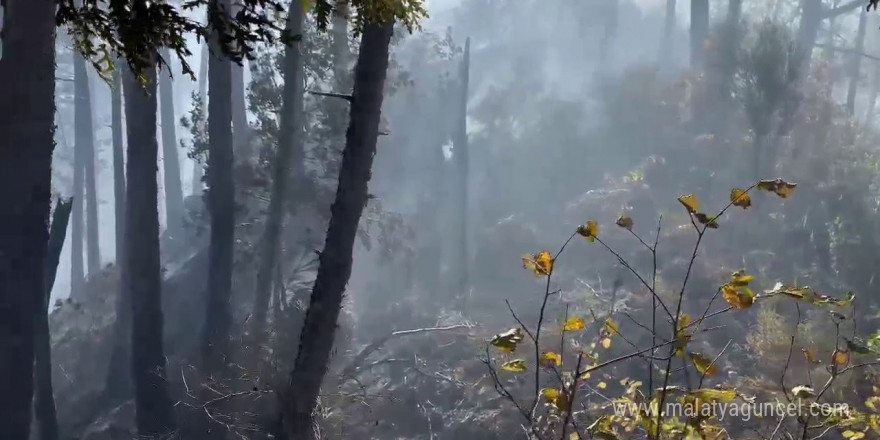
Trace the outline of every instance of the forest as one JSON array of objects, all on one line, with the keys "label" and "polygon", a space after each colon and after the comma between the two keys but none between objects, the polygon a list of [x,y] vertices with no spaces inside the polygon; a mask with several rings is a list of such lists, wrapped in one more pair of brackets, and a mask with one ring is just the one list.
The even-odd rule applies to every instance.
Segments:
[{"label": "forest", "polygon": [[320,440],[328,439],[424,440],[799,440],[880,438],[880,303],[874,271],[880,264],[880,201],[880,13],[872,0],[0,0],[0,440]]}]

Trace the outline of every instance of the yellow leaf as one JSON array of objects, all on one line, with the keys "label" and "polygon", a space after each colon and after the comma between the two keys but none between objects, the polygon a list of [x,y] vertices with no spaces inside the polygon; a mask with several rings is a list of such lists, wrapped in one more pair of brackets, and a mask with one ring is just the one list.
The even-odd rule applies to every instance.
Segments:
[{"label": "yellow leaf", "polygon": [[598,237],[599,229],[598,224],[593,221],[588,221],[587,223],[579,226],[577,230],[577,233],[585,238],[587,241],[592,242]]},{"label": "yellow leaf", "polygon": [[539,277],[544,276],[548,276],[552,273],[554,262],[554,260],[549,251],[545,250],[533,255],[527,255],[522,258],[523,268],[529,270],[533,271],[535,275]]},{"label": "yellow leaf", "polygon": [[686,195],[678,198],[678,201],[687,209],[690,214],[696,214],[698,210],[699,206],[698,200],[695,195]]},{"label": "yellow leaf", "polygon": [[835,350],[832,355],[832,363],[839,367],[844,367],[849,364],[850,360],[850,356],[848,351]]},{"label": "yellow leaf", "polygon": [[721,287],[724,298],[728,304],[737,309],[745,309],[751,307],[754,301],[754,293],[749,289],[747,287],[737,288],[730,284],[727,284]]},{"label": "yellow leaf", "polygon": [[511,360],[504,363],[501,367],[502,370],[513,372],[523,372],[527,370],[527,365],[523,359],[514,359],[516,360]]},{"label": "yellow leaf", "polygon": [[748,209],[751,205],[751,199],[748,193],[740,188],[735,188],[731,190],[730,196],[730,200],[734,206],[742,207],[744,209]]},{"label": "yellow leaf", "polygon": [[821,360],[819,359],[817,350],[813,349],[802,349],[803,352],[806,359],[808,363],[813,364],[817,364],[821,363]]},{"label": "yellow leaf", "polygon": [[551,404],[561,411],[568,411],[568,400],[565,395],[561,390],[549,388],[546,388],[541,391],[542,396]]},{"label": "yellow leaf", "polygon": [[712,360],[705,357],[697,353],[690,353],[693,363],[698,372],[708,377],[711,377],[716,375],[718,371],[717,365],[712,364]]},{"label": "yellow leaf", "polygon": [[601,346],[602,344],[603,348],[608,349],[612,346],[611,345],[612,342],[610,338],[603,338],[601,341]]},{"label": "yellow leaf", "polygon": [[623,228],[630,230],[632,230],[634,223],[631,217],[625,215],[621,215],[616,222],[616,225]]},{"label": "yellow leaf", "polygon": [[849,438],[849,440],[858,440],[863,439],[866,435],[864,432],[860,431],[859,431]]},{"label": "yellow leaf", "polygon": [[752,275],[747,274],[743,269],[738,271],[734,272],[731,276],[730,284],[737,287],[746,286],[756,278]]},{"label": "yellow leaf", "polygon": [[699,399],[712,402],[728,403],[734,401],[739,393],[734,389],[716,389],[702,388],[689,392],[689,394]]},{"label": "yellow leaf", "polygon": [[779,178],[774,180],[762,180],[757,185],[757,189],[775,193],[780,197],[785,199],[792,196],[796,188],[797,184],[795,183],[790,183]]},{"label": "yellow leaf", "polygon": [[597,384],[597,388],[601,389],[605,389],[607,386],[608,385],[604,382],[600,382]]},{"label": "yellow leaf", "polygon": [[619,334],[619,327],[614,321],[610,319],[606,319],[603,326],[603,331],[607,334],[605,335],[609,335]]},{"label": "yellow leaf", "polygon": [[519,343],[523,340],[524,334],[521,328],[513,328],[506,332],[495,335],[489,343],[504,352],[511,353],[515,351],[518,343]]},{"label": "yellow leaf", "polygon": [[539,365],[545,368],[551,368],[560,366],[562,363],[562,359],[560,355],[554,352],[544,352],[539,360]]},{"label": "yellow leaf", "polygon": [[304,13],[308,13],[310,10],[312,6],[311,3],[313,2],[310,0],[301,0],[301,4]]},{"label": "yellow leaf", "polygon": [[563,328],[564,332],[571,332],[584,330],[586,326],[584,320],[580,318],[571,318],[564,323]]}]

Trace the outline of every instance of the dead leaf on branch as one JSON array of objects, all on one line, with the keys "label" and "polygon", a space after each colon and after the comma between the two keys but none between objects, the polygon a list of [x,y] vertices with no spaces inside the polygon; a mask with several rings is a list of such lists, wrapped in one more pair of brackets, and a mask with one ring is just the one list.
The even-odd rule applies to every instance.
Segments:
[{"label": "dead leaf on branch", "polygon": [[517,346],[524,339],[524,334],[521,328],[514,328],[502,333],[495,335],[489,343],[503,352],[512,353],[516,350]]},{"label": "dead leaf on branch", "polygon": [[788,182],[780,178],[773,180],[763,180],[757,183],[757,187],[759,190],[773,192],[783,199],[787,199],[793,195],[798,184]]},{"label": "dead leaf on branch", "polygon": [[577,233],[585,238],[587,241],[592,242],[598,237],[599,227],[597,223],[593,221],[588,221],[587,223],[579,226],[577,230]]},{"label": "dead leaf on branch", "polygon": [[730,196],[730,200],[734,206],[742,207],[744,209],[748,209],[751,205],[751,199],[749,194],[745,190],[737,188],[731,190]]},{"label": "dead leaf on branch", "polygon": [[524,372],[527,370],[527,366],[525,360],[521,359],[515,359],[506,362],[502,364],[501,369],[506,371],[519,373],[520,372]]},{"label": "dead leaf on branch", "polygon": [[554,264],[554,260],[549,251],[545,250],[536,254],[523,256],[522,260],[523,268],[531,271],[538,277],[545,276],[549,276],[552,272]]},{"label": "dead leaf on branch", "polygon": [[699,207],[699,203],[697,197],[691,194],[689,195],[685,195],[678,198],[678,200],[686,209],[690,214],[697,214]]},{"label": "dead leaf on branch", "polygon": [[633,219],[630,217],[625,215],[621,215],[616,222],[616,225],[620,227],[624,228],[628,230],[632,230],[634,223]]}]

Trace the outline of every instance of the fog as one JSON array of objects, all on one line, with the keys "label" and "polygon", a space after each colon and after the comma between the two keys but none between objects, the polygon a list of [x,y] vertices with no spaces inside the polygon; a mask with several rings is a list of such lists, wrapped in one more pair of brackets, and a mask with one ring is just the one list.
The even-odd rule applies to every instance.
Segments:
[{"label": "fog", "polygon": [[[429,18],[410,34],[397,16],[387,70],[381,52],[350,31],[359,21],[331,16],[327,30],[317,30],[315,9],[308,9],[293,53],[281,43],[258,42],[241,75],[211,72],[226,88],[205,83],[201,41],[187,35],[191,78],[174,56],[160,74],[156,120],[159,237],[131,216],[120,233],[117,184],[146,187],[114,171],[112,78],[87,64],[91,130],[83,129],[84,86],[71,40],[61,27],[56,40],[55,139],[51,188],[62,199],[86,193],[75,203],[48,305],[52,395],[60,435],[46,438],[44,413],[37,409],[31,438],[96,440],[142,438],[148,413],[174,439],[298,439],[294,431],[318,439],[729,439],[858,438],[880,434],[875,408],[880,337],[874,275],[880,261],[880,148],[876,103],[880,88],[880,18],[863,3],[832,0],[424,0]],[[822,418],[773,415],[754,419],[614,413],[611,404],[793,401],[849,404],[851,411]],[[93,135],[98,247],[89,234],[90,184],[85,131]],[[162,397],[146,406],[138,359],[156,363]],[[159,238],[160,287],[133,268]],[[178,167],[166,166],[164,112],[173,106]],[[125,84],[122,128],[150,102]],[[123,130],[127,170],[153,174],[128,158],[145,118]],[[381,26],[368,20],[365,41],[380,34]],[[210,126],[211,116],[227,112],[222,130]],[[125,240],[129,262],[116,254],[118,238]],[[286,12],[273,18],[278,27],[292,27]],[[125,292],[152,296],[125,303]],[[284,87],[288,78],[301,79],[302,86]],[[171,85],[172,106],[161,95]],[[179,192],[168,175],[179,172]],[[204,21],[205,10],[187,16]]]}]

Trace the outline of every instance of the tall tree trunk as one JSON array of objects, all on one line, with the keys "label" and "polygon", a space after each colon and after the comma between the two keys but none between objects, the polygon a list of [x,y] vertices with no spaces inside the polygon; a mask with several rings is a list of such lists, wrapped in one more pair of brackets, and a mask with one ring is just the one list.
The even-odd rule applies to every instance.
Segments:
[{"label": "tall tree trunk", "polygon": [[84,156],[84,165],[86,192],[86,232],[87,276],[95,275],[101,269],[101,263],[99,233],[98,198],[97,191],[96,147],[94,139],[95,128],[94,123],[94,104],[89,76],[85,67],[85,60],[80,57],[82,59],[87,101],[86,113],[88,125],[88,134],[84,137],[85,141]]},{"label": "tall tree trunk", "polygon": [[132,302],[127,289],[125,255],[125,201],[126,193],[123,128],[123,83],[121,71],[127,72],[124,59],[117,59],[118,68],[114,71],[111,104],[114,180],[114,203],[116,222],[115,228],[116,238],[116,265],[120,280],[115,303],[115,316],[112,347],[104,390],[104,398],[112,405],[129,399],[133,394],[133,385],[131,373],[131,318]]},{"label": "tall tree trunk", "polygon": [[[257,345],[263,342],[269,301],[271,296],[273,275],[277,269],[280,250],[280,239],[283,226],[285,202],[289,196],[287,189],[292,180],[291,172],[297,178],[302,177],[302,164],[304,157],[303,138],[303,62],[300,43],[296,42],[285,48],[284,63],[284,84],[282,108],[280,117],[279,140],[273,165],[272,187],[268,211],[260,249],[260,264],[257,275],[252,334]],[[291,35],[302,35],[304,15],[301,7],[291,7],[286,27]]]},{"label": "tall tree trunk", "polygon": [[823,16],[823,7],[822,0],[803,0],[802,6],[802,10],[798,32],[798,37],[797,42],[802,64],[802,71],[809,67],[813,48],[817,38]]},{"label": "tall tree trunk", "polygon": [[[247,114],[246,88],[244,78],[244,64],[248,61],[244,59],[241,65],[233,62],[229,63],[231,67],[231,91],[233,132],[234,150],[242,152],[238,155],[241,160],[248,161],[252,159],[252,150],[250,144],[250,127],[248,123]],[[238,2],[231,2],[231,11],[234,17],[241,7]]]},{"label": "tall tree trunk", "polygon": [[[208,75],[208,67],[210,55],[209,44],[206,42],[202,44],[201,55],[201,60],[198,81],[200,102],[202,106],[202,120],[196,121],[198,132],[204,132],[206,125],[206,111],[207,97]],[[202,164],[200,158],[196,158],[193,165],[192,186],[192,195],[201,195],[204,188],[203,178],[204,164]]]},{"label": "tall tree trunk", "polygon": [[665,18],[664,23],[663,34],[661,38],[661,43],[659,55],[659,61],[661,65],[668,65],[673,51],[673,35],[676,23],[676,0],[666,0]]},{"label": "tall tree trunk", "polygon": [[46,258],[44,267],[45,275],[44,281],[45,289],[36,318],[35,384],[36,390],[34,407],[41,440],[57,440],[59,436],[58,431],[58,425],[53,391],[50,335],[48,321],[48,306],[55,280],[59,261],[65,238],[72,206],[72,200],[59,200],[54,211],[49,235]]},{"label": "tall tree trunk", "polygon": [[0,437],[17,440],[29,438],[32,412],[35,334],[34,320],[45,291],[44,265],[47,252],[48,228],[51,199],[51,165],[54,146],[55,36],[55,3],[47,0],[6,2],[3,32],[3,53],[0,59],[0,79],[4,92],[0,94],[0,170],[0,270],[0,409]]},{"label": "tall tree trunk", "polygon": [[346,0],[338,0],[335,5],[332,16],[332,25],[331,29],[334,79],[336,83],[336,90],[340,93],[346,93],[350,91],[351,83],[350,85],[351,73],[350,69],[351,55],[349,44],[349,28],[348,24],[349,6]]},{"label": "tall tree trunk", "polygon": [[[84,144],[80,139],[83,135],[79,127],[84,114],[82,107],[83,96],[82,81],[74,81],[75,137],[73,167],[73,202],[71,227],[72,231],[71,254],[70,298],[79,299],[83,296],[85,273],[84,250],[84,213],[83,204],[85,200],[84,193]],[[76,59],[74,62],[75,78],[79,69]],[[74,54],[75,59],[80,55]]]},{"label": "tall tree trunk", "polygon": [[691,0],[690,5],[691,20],[690,25],[690,64],[692,69],[698,71],[703,69],[705,62],[705,45],[708,38],[709,26],[709,0]]},{"label": "tall tree trunk", "polygon": [[113,71],[111,94],[111,120],[113,163],[115,231],[115,245],[117,268],[122,261],[124,240],[125,179],[124,158],[124,144],[122,110],[122,82],[119,69],[125,60],[117,60],[117,69]]},{"label": "tall tree trunk", "polygon": [[[223,363],[222,356],[226,354],[231,318],[229,301],[231,293],[234,234],[234,202],[232,115],[230,61],[219,52],[219,33],[212,38],[213,48],[209,65],[209,90],[208,121],[209,148],[207,176],[208,180],[208,207],[211,225],[209,253],[207,314],[202,348],[203,364],[207,371],[216,371]],[[210,6],[225,15],[229,10],[229,0],[214,0]]]},{"label": "tall tree trunk", "polygon": [[[127,240],[124,250],[124,269],[125,294],[132,302],[132,335],[131,344],[137,427],[139,436],[164,437],[175,429],[171,402],[167,389],[163,340],[163,321],[161,303],[161,283],[159,237],[157,168],[158,150],[156,127],[157,103],[156,68],[144,71],[145,85],[140,84],[131,72],[124,74],[126,124],[128,143],[125,224]],[[147,55],[155,58],[155,53]]]},{"label": "tall tree trunk", "polygon": [[875,115],[876,103],[878,96],[880,93],[880,64],[876,60],[871,62],[873,69],[873,75],[870,96],[867,104],[867,108],[865,116],[865,123],[869,125],[873,125],[873,120]]},{"label": "tall tree trunk", "polygon": [[453,142],[453,157],[457,168],[456,177],[457,183],[458,235],[458,254],[456,258],[456,274],[458,278],[456,284],[457,294],[460,299],[466,300],[469,287],[470,250],[468,245],[469,205],[469,150],[467,130],[467,111],[469,80],[470,52],[470,38],[466,38],[463,58],[460,68],[456,124]]},{"label": "tall tree trunk", "polygon": [[847,115],[854,116],[855,112],[855,102],[858,85],[860,78],[860,72],[862,55],[865,45],[865,38],[867,23],[867,13],[866,9],[862,9],[860,15],[855,43],[855,53],[851,55],[848,72],[849,80],[846,104]]},{"label": "tall tree trunk", "polygon": [[[179,244],[183,237],[183,224],[184,214],[183,193],[181,181],[178,148],[176,133],[176,121],[174,105],[174,94],[170,66],[165,66],[170,71],[159,74],[160,78],[159,89],[160,94],[163,160],[164,182],[167,226],[170,237]],[[171,57],[169,49],[163,49],[162,56],[167,62]]]},{"label": "tall tree trunk", "polygon": [[289,440],[305,440],[313,437],[312,415],[329,360],[346,285],[351,275],[353,248],[360,218],[368,199],[368,184],[377,143],[384,85],[388,67],[390,39],[393,33],[393,21],[382,25],[369,23],[364,26],[355,74],[350,117],[335,200],[331,208],[331,216],[323,251],[320,255],[318,271],[300,338],[298,354],[287,386],[282,395],[282,420],[283,434]]},{"label": "tall tree trunk", "polygon": [[252,153],[249,140],[250,136],[250,129],[247,117],[246,90],[243,72],[243,66],[233,62],[231,64],[231,90],[234,145],[236,151],[241,151],[241,159],[250,161]]}]

